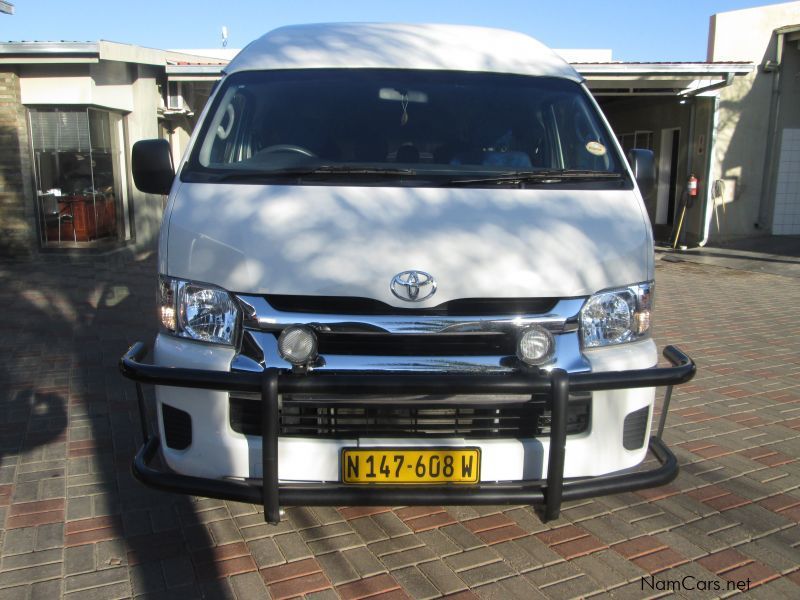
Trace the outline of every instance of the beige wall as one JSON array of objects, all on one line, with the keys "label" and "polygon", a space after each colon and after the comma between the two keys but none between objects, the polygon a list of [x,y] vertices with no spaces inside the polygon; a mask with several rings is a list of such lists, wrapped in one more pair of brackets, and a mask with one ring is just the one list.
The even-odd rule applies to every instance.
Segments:
[{"label": "beige wall", "polygon": [[130,149],[136,141],[160,137],[157,116],[157,109],[161,101],[158,86],[160,71],[157,67],[145,65],[131,65],[135,73],[135,79],[131,87],[133,102],[133,111],[128,116],[127,122],[128,144],[127,159],[129,178],[129,192],[134,214],[133,225],[138,246],[155,246],[163,212],[163,204],[161,196],[140,192],[132,183],[130,172]]},{"label": "beige wall", "polygon": [[20,84],[22,103],[28,105],[93,105],[128,112],[133,111],[134,103],[131,85],[135,76],[135,71],[130,64],[111,61],[100,61],[100,63],[72,65],[30,65],[23,68]]},{"label": "beige wall", "polygon": [[[765,181],[765,158],[772,151],[775,140],[770,135],[770,109],[774,74],[764,72],[762,67],[767,60],[774,60],[776,55],[776,28],[800,23],[800,1],[716,14],[711,17],[708,60],[713,61],[750,61],[758,65],[752,74],[735,79],[732,85],[722,90],[720,94],[716,148],[712,166],[713,178],[725,181],[725,211],[718,209],[721,218],[719,229],[712,219],[711,238],[719,239],[765,233],[769,233],[772,218],[774,165],[767,167]],[[783,68],[781,110],[781,124],[790,122],[797,123],[800,118],[800,91],[797,80],[798,68],[789,55],[797,49],[788,46],[787,60]]]}]

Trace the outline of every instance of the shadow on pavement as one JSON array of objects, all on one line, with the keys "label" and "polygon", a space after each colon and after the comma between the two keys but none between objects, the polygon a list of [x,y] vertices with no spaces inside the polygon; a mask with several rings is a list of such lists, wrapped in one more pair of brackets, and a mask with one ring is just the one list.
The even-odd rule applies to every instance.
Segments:
[{"label": "shadow on pavement", "polygon": [[[214,563],[214,541],[208,529],[201,523],[192,498],[149,490],[133,479],[130,470],[131,459],[141,443],[134,385],[119,374],[116,362],[130,344],[139,339],[151,341],[155,331],[155,257],[133,260],[126,256],[79,258],[47,256],[30,263],[0,262],[0,297],[5,303],[8,326],[0,336],[5,356],[0,373],[0,502],[16,504],[22,501],[65,498],[63,540],[65,569],[62,593],[68,591],[70,576],[82,573],[80,568],[72,572],[67,555],[78,556],[82,545],[96,544],[96,571],[104,570],[121,591],[130,583],[127,595],[154,597],[226,597]],[[32,476],[20,468],[25,461],[50,460],[62,466],[40,472],[57,483],[45,486],[28,481]],[[20,462],[10,460],[19,451]]]}]

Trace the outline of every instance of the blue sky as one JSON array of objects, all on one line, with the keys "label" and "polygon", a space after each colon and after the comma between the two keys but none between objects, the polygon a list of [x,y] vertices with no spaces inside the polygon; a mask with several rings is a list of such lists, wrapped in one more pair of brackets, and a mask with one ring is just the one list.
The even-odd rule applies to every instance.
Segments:
[{"label": "blue sky", "polygon": [[275,27],[288,24],[339,21],[384,21],[458,23],[508,28],[526,33],[555,48],[613,48],[615,59],[632,61],[663,60],[705,60],[709,18],[714,13],[760,5],[756,0],[689,0],[625,2],[614,0],[544,2],[537,0],[375,0],[369,1],[259,0],[11,0],[15,7],[15,16],[0,15],[0,40],[109,40],[159,48],[200,48],[219,47],[221,26],[226,25],[229,31],[229,47],[237,48]]}]

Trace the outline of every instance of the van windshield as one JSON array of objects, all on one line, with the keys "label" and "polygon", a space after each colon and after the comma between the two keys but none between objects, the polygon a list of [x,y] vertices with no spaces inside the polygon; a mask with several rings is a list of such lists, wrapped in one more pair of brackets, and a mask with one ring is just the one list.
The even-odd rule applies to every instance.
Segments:
[{"label": "van windshield", "polygon": [[309,69],[301,70],[241,72],[227,77],[215,96],[181,178],[191,181],[253,181],[261,178],[297,182],[356,183],[380,180],[382,184],[423,185],[511,185],[587,181],[619,186],[624,176],[621,161],[586,91],[576,82],[557,78],[469,72],[370,69]]}]

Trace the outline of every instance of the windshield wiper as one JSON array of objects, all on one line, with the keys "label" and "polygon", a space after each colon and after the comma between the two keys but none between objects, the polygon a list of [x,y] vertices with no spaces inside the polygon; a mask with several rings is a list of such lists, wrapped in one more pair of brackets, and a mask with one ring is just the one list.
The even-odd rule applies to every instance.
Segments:
[{"label": "windshield wiper", "polygon": [[590,170],[568,170],[519,171],[500,173],[496,175],[483,177],[477,177],[466,179],[452,179],[448,183],[452,185],[489,183],[506,184],[519,184],[527,182],[546,183],[558,183],[564,181],[584,181],[618,179],[622,177],[622,173]]},{"label": "windshield wiper", "polygon": [[315,167],[291,167],[265,171],[232,171],[218,175],[215,181],[235,181],[280,178],[330,174],[339,175],[370,175],[395,177],[400,176],[412,176],[417,173],[412,169],[400,168],[354,167],[343,165],[320,165]]}]

